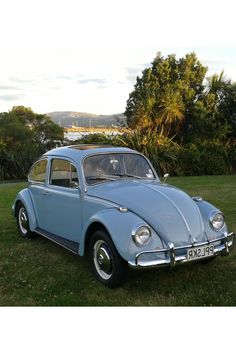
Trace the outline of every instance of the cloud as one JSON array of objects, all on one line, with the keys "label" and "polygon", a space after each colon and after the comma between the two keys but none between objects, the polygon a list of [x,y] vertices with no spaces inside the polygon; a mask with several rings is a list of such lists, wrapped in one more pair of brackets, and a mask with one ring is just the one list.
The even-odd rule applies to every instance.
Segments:
[{"label": "cloud", "polygon": [[134,84],[136,80],[137,76],[139,76],[145,68],[146,68],[150,67],[150,63],[143,63],[145,64],[140,64],[136,67],[127,67],[126,69],[127,73],[126,78],[129,82],[129,83]]},{"label": "cloud", "polygon": [[77,81],[80,84],[90,84],[88,83],[96,84],[100,86],[102,86],[106,85],[106,81],[107,82],[105,79],[101,78],[102,79],[98,78],[84,78]]},{"label": "cloud", "polygon": [[24,79],[14,76],[9,78],[11,79],[10,80],[17,83],[31,83],[35,81],[36,80],[30,79]]},{"label": "cloud", "polygon": [[222,60],[213,59],[205,60],[203,59],[202,61],[203,65],[207,66],[209,69],[214,70],[220,70],[222,68],[226,67],[226,61]]},{"label": "cloud", "polygon": [[13,95],[0,95],[0,100],[7,101],[16,101],[22,98],[23,95],[17,95],[11,94]]},{"label": "cloud", "polygon": [[75,74],[77,75],[58,75],[57,74],[56,79],[65,80],[74,80],[78,78],[82,78],[84,76],[80,74]]},{"label": "cloud", "polygon": [[0,85],[0,90],[14,90],[18,89],[18,87],[10,85]]},{"label": "cloud", "polygon": [[134,84],[138,75],[139,75],[141,70],[140,69],[139,67],[135,67],[135,68],[128,67],[127,69],[126,67],[127,72],[126,79],[130,82],[128,83]]},{"label": "cloud", "polygon": [[207,65],[220,65],[225,64],[225,61],[223,60],[211,59],[207,60],[209,59],[205,60],[203,59],[202,61]]}]

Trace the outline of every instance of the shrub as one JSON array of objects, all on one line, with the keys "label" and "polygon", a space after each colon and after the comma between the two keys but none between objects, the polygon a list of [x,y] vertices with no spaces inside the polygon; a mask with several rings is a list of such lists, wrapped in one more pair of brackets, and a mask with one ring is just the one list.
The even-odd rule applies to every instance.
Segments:
[{"label": "shrub", "polygon": [[109,136],[103,133],[92,133],[82,137],[82,138],[77,140],[73,142],[73,145],[78,144],[106,144],[110,145],[111,143],[114,145],[116,137],[117,136]]},{"label": "shrub", "polygon": [[218,175],[228,173],[230,172],[230,165],[228,153],[228,145],[223,146],[219,141],[214,141],[204,140],[206,141],[196,143],[188,144],[184,146],[179,155],[179,160],[181,164],[181,168],[185,175]]},{"label": "shrub", "polygon": [[236,173],[236,141],[230,145],[228,149],[228,157],[230,168],[230,172],[232,173]]},{"label": "shrub", "polygon": [[220,141],[216,140],[211,141],[207,140],[201,140],[181,146],[171,139],[166,137],[161,134],[156,132],[150,128],[145,129],[139,129],[116,136],[107,136],[104,134],[91,134],[74,143],[88,143],[92,144],[99,143],[127,147],[139,151],[149,158],[153,165],[159,175],[162,175],[168,171],[171,175],[216,175],[235,172],[236,168],[236,144],[234,145],[227,143],[224,146]]},{"label": "shrub", "polygon": [[145,129],[138,129],[134,131],[130,131],[122,136],[117,136],[117,141],[120,145],[125,146],[138,151],[142,153],[149,158],[159,175],[168,172],[172,172],[178,168],[178,164],[177,157],[180,146],[171,139],[162,135],[162,133],[158,133],[150,128]]}]

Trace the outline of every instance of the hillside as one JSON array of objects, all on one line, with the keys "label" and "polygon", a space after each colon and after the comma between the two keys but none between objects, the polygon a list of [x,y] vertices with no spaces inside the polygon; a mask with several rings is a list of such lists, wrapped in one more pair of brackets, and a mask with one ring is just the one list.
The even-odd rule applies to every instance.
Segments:
[{"label": "hillside", "polygon": [[99,115],[88,113],[83,112],[63,111],[53,112],[47,113],[47,115],[50,116],[53,121],[63,127],[74,125],[80,127],[104,127],[109,128],[113,126],[122,126],[126,125],[126,119],[123,113],[108,115]]}]

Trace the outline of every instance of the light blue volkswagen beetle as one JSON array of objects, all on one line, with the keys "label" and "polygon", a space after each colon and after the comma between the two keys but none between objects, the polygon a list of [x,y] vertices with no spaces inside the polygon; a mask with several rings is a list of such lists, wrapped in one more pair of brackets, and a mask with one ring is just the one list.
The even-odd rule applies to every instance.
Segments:
[{"label": "light blue volkswagen beetle", "polygon": [[109,287],[119,286],[124,279],[128,265],[134,269],[167,266],[173,266],[180,263],[211,260],[219,254],[228,254],[233,244],[233,233],[228,233],[223,214],[216,208],[199,197],[191,197],[179,189],[161,182],[150,162],[141,154],[128,148],[94,145],[75,145],[55,149],[44,154],[32,167],[29,173],[29,186],[18,193],[13,208],[20,235],[25,238],[31,238],[37,233],[81,256],[88,254],[90,266],[97,279]]}]

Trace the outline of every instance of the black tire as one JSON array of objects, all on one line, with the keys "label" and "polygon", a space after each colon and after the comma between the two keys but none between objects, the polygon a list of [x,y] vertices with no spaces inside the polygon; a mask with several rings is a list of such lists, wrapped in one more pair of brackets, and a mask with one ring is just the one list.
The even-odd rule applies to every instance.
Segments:
[{"label": "black tire", "polygon": [[93,273],[98,280],[105,285],[111,288],[115,288],[119,286],[124,282],[127,271],[127,263],[118,253],[115,247],[113,242],[107,232],[103,230],[96,230],[91,237],[89,244],[89,251],[88,249],[89,261],[90,267]]},{"label": "black tire", "polygon": [[28,239],[31,239],[35,237],[35,233],[34,233],[30,230],[29,223],[28,215],[25,207],[23,203],[19,202],[17,205],[16,210],[16,215],[17,225],[18,231],[21,237]]}]

